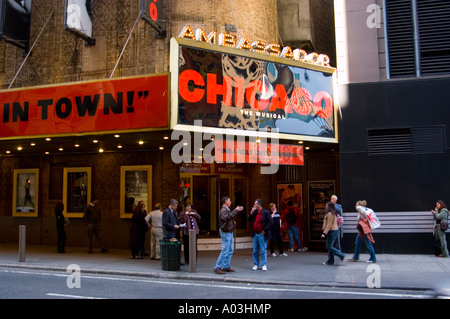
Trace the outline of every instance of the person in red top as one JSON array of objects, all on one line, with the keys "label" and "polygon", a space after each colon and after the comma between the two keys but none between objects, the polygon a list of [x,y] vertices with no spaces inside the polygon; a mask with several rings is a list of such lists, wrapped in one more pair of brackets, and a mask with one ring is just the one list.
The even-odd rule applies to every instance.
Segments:
[{"label": "person in red top", "polygon": [[267,271],[267,242],[271,237],[271,230],[273,221],[270,212],[262,207],[263,203],[262,199],[256,199],[253,207],[252,211],[248,217],[252,231],[253,245],[253,257],[254,265],[251,269],[255,271],[259,268],[259,256],[261,251],[261,267],[263,271]]},{"label": "person in red top", "polygon": [[288,208],[284,210],[284,211],[281,217],[282,221],[287,223],[287,230],[289,237],[289,245],[290,251],[294,251],[294,238],[297,245],[298,251],[306,251],[302,246],[300,235],[300,231],[303,227],[303,220],[298,208],[293,206],[293,202],[289,200],[287,204],[288,204]]}]

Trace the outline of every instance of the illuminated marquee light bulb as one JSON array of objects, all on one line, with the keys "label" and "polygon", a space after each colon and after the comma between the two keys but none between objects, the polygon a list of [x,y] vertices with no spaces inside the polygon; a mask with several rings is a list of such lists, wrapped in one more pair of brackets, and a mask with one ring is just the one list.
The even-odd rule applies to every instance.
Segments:
[{"label": "illuminated marquee light bulb", "polygon": [[235,36],[229,33],[221,33],[219,36],[219,45],[225,46],[228,47],[236,47],[236,40]]},{"label": "illuminated marquee light bulb", "polygon": [[182,30],[180,34],[179,35],[180,38],[189,38],[193,40],[196,40],[195,35],[190,25],[186,25]]},{"label": "illuminated marquee light bulb", "polygon": [[305,51],[301,49],[296,49],[293,51],[294,57],[294,59],[301,62],[304,62],[307,55],[306,51]]},{"label": "illuminated marquee light bulb", "polygon": [[266,46],[266,51],[269,55],[279,57],[281,53],[281,48],[280,44],[276,43],[271,43]]},{"label": "illuminated marquee light bulb", "polygon": [[208,37],[202,28],[198,28],[195,32],[195,37],[196,41],[210,43],[214,44],[218,44],[218,39],[217,32],[215,31],[210,32],[208,35]]},{"label": "illuminated marquee light bulb", "polygon": [[241,38],[237,46],[237,48],[251,51],[253,50],[250,42],[247,37],[243,37],[245,38]]},{"label": "illuminated marquee light bulb", "polygon": [[252,43],[252,47],[254,51],[254,52],[264,54],[268,53],[266,48],[267,44],[266,42],[261,40],[257,40]]},{"label": "illuminated marquee light bulb", "polygon": [[287,47],[284,47],[281,53],[281,57],[284,58],[294,59],[294,55],[292,50],[290,46],[285,46]]},{"label": "illuminated marquee light bulb", "polygon": [[314,64],[316,63],[319,56],[316,52],[315,52],[308,54],[305,59],[306,62],[310,63],[314,63]]},{"label": "illuminated marquee light bulb", "polygon": [[320,65],[327,66],[331,65],[328,63],[330,63],[330,59],[327,55],[323,54],[320,54],[317,60],[317,63]]}]

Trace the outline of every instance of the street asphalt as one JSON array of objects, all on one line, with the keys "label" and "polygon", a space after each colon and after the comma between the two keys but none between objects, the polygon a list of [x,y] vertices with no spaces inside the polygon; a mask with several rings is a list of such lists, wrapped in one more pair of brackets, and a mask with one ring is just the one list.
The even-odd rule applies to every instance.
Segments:
[{"label": "street asphalt", "polygon": [[43,245],[27,245],[25,252],[25,261],[19,262],[19,247],[15,244],[0,244],[0,267],[20,268],[44,270],[66,271],[68,266],[75,264],[81,268],[81,274],[86,273],[152,277],[156,278],[181,279],[242,283],[275,284],[305,286],[354,287],[362,288],[405,289],[431,290],[442,284],[442,278],[450,278],[450,258],[439,258],[432,255],[425,255],[377,254],[377,264],[367,263],[368,254],[361,254],[359,262],[347,261],[341,262],[337,257],[335,265],[329,266],[323,264],[327,258],[327,253],[310,251],[304,252],[287,252],[287,257],[268,257],[267,271],[253,270],[252,249],[244,249],[236,250],[232,258],[231,267],[236,271],[223,274],[214,274],[214,266],[220,251],[199,251],[197,263],[194,270],[187,265],[181,265],[179,270],[162,270],[161,261],[152,260],[148,257],[141,259],[130,259],[130,251],[113,249],[103,254],[97,248],[92,254],[88,254],[86,248],[74,247],[67,247],[65,254],[56,253],[56,247]]}]

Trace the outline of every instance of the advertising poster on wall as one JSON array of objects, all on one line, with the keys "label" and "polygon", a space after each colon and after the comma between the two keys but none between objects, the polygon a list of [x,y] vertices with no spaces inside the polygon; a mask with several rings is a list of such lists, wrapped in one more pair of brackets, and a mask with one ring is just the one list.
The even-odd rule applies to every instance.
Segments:
[{"label": "advertising poster on wall", "polygon": [[309,210],[310,208],[309,217],[309,236],[310,241],[324,241],[321,237],[322,231],[323,221],[325,214],[324,214],[326,203],[330,201],[331,197],[334,193],[335,184],[334,181],[316,181],[314,182],[309,182],[308,186],[309,192]]},{"label": "advertising poster on wall", "polygon": [[[337,139],[335,103],[333,97],[333,69],[315,66],[300,67],[300,62],[296,65],[287,59],[270,57],[266,61],[267,55],[237,50],[236,54],[229,53],[232,49],[227,48],[227,52],[219,52],[220,46],[202,43],[200,47],[195,40],[189,46],[183,44],[188,41],[183,39],[177,51],[178,59],[173,58],[171,63],[178,62],[177,72],[172,76],[177,77],[178,96],[173,111],[177,113],[175,128],[189,130],[199,119],[203,127],[219,129],[234,129],[235,134],[246,131],[278,132],[282,138],[311,140],[336,143]],[[180,39],[176,39],[173,44],[177,44]]]}]

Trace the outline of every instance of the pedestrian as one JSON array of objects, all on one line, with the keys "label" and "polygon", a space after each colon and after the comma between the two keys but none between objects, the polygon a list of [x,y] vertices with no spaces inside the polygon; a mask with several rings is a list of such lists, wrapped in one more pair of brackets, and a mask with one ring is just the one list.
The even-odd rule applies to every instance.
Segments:
[{"label": "pedestrian", "polygon": [[271,212],[271,216],[273,221],[272,228],[272,236],[270,240],[270,252],[273,258],[277,256],[275,252],[275,242],[277,243],[280,257],[281,256],[287,256],[283,249],[283,241],[281,231],[281,217],[277,210],[276,204],[274,203],[270,203],[269,206],[269,211]]},{"label": "pedestrian", "polygon": [[251,234],[253,241],[253,264],[252,270],[256,271],[259,267],[259,256],[261,253],[261,268],[263,271],[267,271],[267,242],[271,237],[271,231],[273,222],[270,211],[267,210],[262,207],[263,203],[262,199],[256,199],[253,207],[248,219],[252,231]]},{"label": "pedestrian", "polygon": [[132,224],[130,228],[130,247],[132,255],[131,258],[134,259],[142,259],[143,257],[142,252],[144,248],[145,244],[145,236],[148,229],[147,223],[145,221],[146,213],[145,209],[145,205],[143,201],[139,201],[133,213],[132,220]]},{"label": "pedestrian", "polygon": [[150,241],[151,251],[150,259],[155,260],[161,260],[160,249],[160,241],[163,240],[162,219],[161,203],[155,203],[154,210],[149,213],[145,218],[147,225],[150,229],[151,237]]},{"label": "pedestrian", "polygon": [[235,226],[234,218],[243,210],[243,206],[237,206],[232,212],[230,208],[231,202],[229,197],[226,196],[221,199],[221,204],[222,206],[219,212],[219,225],[220,233],[222,241],[222,249],[220,254],[216,262],[214,272],[218,274],[224,274],[227,272],[234,272],[235,270],[230,267],[231,259],[234,251],[233,242],[233,233]]},{"label": "pedestrian", "polygon": [[[343,216],[343,210],[342,205],[337,203],[338,199],[337,195],[332,195],[330,199],[331,202],[334,203],[336,211],[336,212],[339,216]],[[339,231],[337,239],[335,243],[337,243],[335,245],[338,250],[342,250],[341,247],[341,239],[343,236],[343,224],[339,225],[338,224]]]},{"label": "pedestrian", "polygon": [[337,212],[335,206],[333,202],[328,202],[325,209],[325,216],[323,222],[323,232],[320,238],[326,238],[326,247],[328,251],[328,260],[322,264],[327,265],[334,265],[334,256],[336,255],[343,261],[346,256],[342,252],[334,247],[334,243],[339,235],[339,229],[337,225]]},{"label": "pedestrian", "polygon": [[[185,201],[183,210],[180,214],[180,223],[186,224],[186,227],[183,227],[182,232],[183,243],[184,249],[185,264],[189,264],[189,230],[191,229],[195,230],[196,238],[195,243],[195,247],[197,247],[197,238],[199,233],[199,222],[201,218],[199,214],[193,209],[190,201]],[[198,254],[197,248],[196,249],[196,259]]]},{"label": "pedestrian", "polygon": [[289,238],[289,247],[290,251],[294,251],[295,243],[296,243],[298,251],[306,251],[303,247],[300,239],[300,235],[299,226],[303,228],[302,218],[300,212],[298,208],[293,206],[293,203],[290,199],[287,204],[289,206],[284,211],[281,217],[283,221],[287,223],[287,230]]},{"label": "pedestrian", "polygon": [[177,214],[178,201],[175,199],[171,199],[167,208],[163,212],[162,218],[163,232],[163,240],[170,240],[173,238],[180,239],[179,231],[180,225],[179,220]]},{"label": "pedestrian", "polygon": [[435,255],[438,257],[449,257],[446,240],[446,233],[445,235],[446,228],[440,227],[446,223],[448,228],[448,210],[445,203],[441,200],[437,200],[436,203],[435,209],[430,211],[436,221],[434,227],[433,233],[434,239],[436,243],[435,248],[440,242],[440,246],[441,252]]},{"label": "pedestrian", "polygon": [[86,207],[84,211],[83,220],[87,224],[88,230],[88,253],[92,253],[92,238],[94,234],[101,247],[101,252],[103,253],[108,251],[108,249],[105,245],[102,237],[101,220],[101,216],[100,209],[98,204],[99,200],[92,196],[90,203]]},{"label": "pedestrian", "polygon": [[376,258],[375,251],[372,244],[375,242],[371,233],[371,228],[367,218],[367,214],[371,209],[366,207],[367,203],[364,199],[356,203],[355,207],[358,213],[357,220],[357,225],[358,233],[356,236],[355,245],[355,249],[353,257],[348,259],[355,262],[359,260],[359,255],[362,242],[364,242],[369,251],[370,257],[367,263],[376,263]]},{"label": "pedestrian", "polygon": [[57,202],[54,209],[55,214],[56,218],[57,240],[57,252],[60,253],[65,253],[66,236],[65,225],[66,224],[64,215],[63,214],[64,208],[64,204],[61,202]]}]

